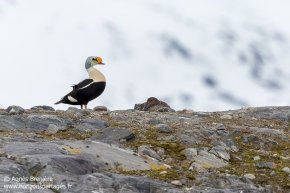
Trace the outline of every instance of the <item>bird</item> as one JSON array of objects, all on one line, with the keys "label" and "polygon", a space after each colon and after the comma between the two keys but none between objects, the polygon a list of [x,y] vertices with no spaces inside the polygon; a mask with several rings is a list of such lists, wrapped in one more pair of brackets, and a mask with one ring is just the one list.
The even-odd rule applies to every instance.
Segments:
[{"label": "bird", "polygon": [[57,102],[54,104],[59,104],[61,103],[73,105],[80,105],[82,110],[83,108],[87,110],[87,103],[101,95],[104,91],[106,86],[106,79],[104,75],[98,70],[93,66],[100,65],[104,65],[104,64],[101,57],[95,56],[89,56],[86,61],[85,63],[85,67],[90,77],[84,80],[79,83],[72,86],[73,90],[67,94],[63,97]]}]

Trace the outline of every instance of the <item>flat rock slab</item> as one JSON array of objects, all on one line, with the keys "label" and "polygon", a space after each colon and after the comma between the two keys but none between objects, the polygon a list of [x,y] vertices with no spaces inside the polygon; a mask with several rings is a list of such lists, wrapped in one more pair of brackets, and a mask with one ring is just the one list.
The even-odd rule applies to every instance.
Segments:
[{"label": "flat rock slab", "polygon": [[40,131],[42,130],[46,130],[50,124],[52,124],[58,126],[66,126],[73,123],[71,121],[67,119],[62,118],[55,115],[44,115],[32,114],[27,117],[27,128],[34,130]]},{"label": "flat rock slab", "polygon": [[0,130],[13,130],[24,129],[25,127],[25,122],[20,117],[16,116],[10,116],[4,115],[0,115]]},{"label": "flat rock slab", "polygon": [[86,162],[90,162],[96,165],[105,165],[111,168],[119,168],[123,170],[150,170],[152,164],[160,164],[156,161],[144,159],[136,155],[133,151],[122,149],[116,146],[100,142],[92,141],[64,141],[60,142],[56,141],[51,142],[22,142],[8,143],[4,144],[0,150],[6,155],[21,159],[22,158],[31,159],[32,162],[38,162],[34,160],[37,158],[42,165],[45,165],[52,160],[59,160],[58,155],[68,155],[72,157],[81,157],[84,163]]},{"label": "flat rock slab", "polygon": [[[113,168],[119,168],[125,170],[150,170],[151,168],[150,164],[145,163],[149,161],[138,156],[132,151],[119,148],[117,146],[95,141],[81,142],[83,141],[66,141],[63,146],[69,147],[73,148],[71,149],[79,150],[79,154],[89,154],[94,156]],[[152,163],[155,164],[159,164],[156,162]]]},{"label": "flat rock slab", "polygon": [[127,141],[132,139],[135,137],[133,133],[128,129],[124,128],[106,128],[96,135],[97,136],[92,137],[92,139],[99,140],[103,142],[110,143],[114,143],[114,142],[118,143],[121,140],[125,140]]}]

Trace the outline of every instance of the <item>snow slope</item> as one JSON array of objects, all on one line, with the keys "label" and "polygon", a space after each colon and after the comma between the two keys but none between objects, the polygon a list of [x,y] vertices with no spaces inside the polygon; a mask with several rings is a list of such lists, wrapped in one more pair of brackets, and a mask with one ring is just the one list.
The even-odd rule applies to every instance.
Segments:
[{"label": "snow slope", "polygon": [[[0,5],[0,104],[4,106],[15,104],[28,108],[40,104],[51,105],[71,90],[69,86],[88,77],[83,65],[88,55],[101,55],[107,65],[100,68],[109,80],[104,94],[98,99],[90,103],[90,107],[98,105],[105,105],[112,109],[121,109],[132,108],[135,103],[142,102],[152,95],[165,100],[175,109],[190,108],[197,110],[221,110],[249,106],[290,105],[290,66],[289,43],[290,29],[287,19],[290,2],[285,0],[222,0],[218,1],[210,0],[158,0],[105,0],[88,0],[84,1],[72,0],[35,0],[17,1],[1,0]],[[66,104],[55,107],[65,109]]]}]

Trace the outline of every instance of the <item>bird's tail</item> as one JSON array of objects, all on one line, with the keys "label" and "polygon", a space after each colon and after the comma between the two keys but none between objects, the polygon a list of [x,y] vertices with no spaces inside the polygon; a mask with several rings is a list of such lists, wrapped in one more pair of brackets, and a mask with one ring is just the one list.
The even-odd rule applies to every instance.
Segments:
[{"label": "bird's tail", "polygon": [[53,104],[55,104],[55,105],[59,104],[63,102],[63,97],[61,100]]},{"label": "bird's tail", "polygon": [[61,103],[61,101],[57,101],[59,102],[53,103],[56,105]]}]

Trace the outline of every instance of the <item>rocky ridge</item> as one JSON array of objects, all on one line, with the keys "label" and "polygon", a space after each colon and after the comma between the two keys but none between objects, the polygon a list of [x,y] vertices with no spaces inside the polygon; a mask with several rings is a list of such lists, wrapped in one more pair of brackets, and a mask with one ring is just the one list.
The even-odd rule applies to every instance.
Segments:
[{"label": "rocky ridge", "polygon": [[0,110],[0,192],[42,192],[53,193],[57,192],[66,193],[70,192],[99,193],[160,193],[164,192],[179,193],[216,192],[290,192],[290,173],[289,169],[290,157],[289,149],[290,107],[269,107],[249,108],[220,112],[195,112],[191,110],[175,111],[161,101],[155,104],[162,105],[153,107],[145,103],[135,105],[136,109],[109,111],[104,107],[97,107],[93,109],[83,110],[72,107],[65,111],[55,110],[51,107],[39,106],[29,109],[13,106]]}]

